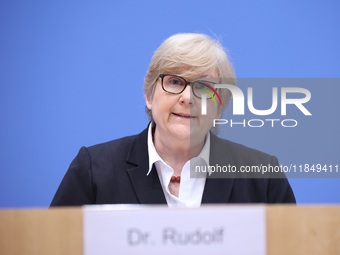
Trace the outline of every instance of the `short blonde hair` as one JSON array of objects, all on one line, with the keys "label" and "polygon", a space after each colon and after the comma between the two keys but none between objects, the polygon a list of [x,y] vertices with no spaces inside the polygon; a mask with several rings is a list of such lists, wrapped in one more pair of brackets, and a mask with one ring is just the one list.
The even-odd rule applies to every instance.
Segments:
[{"label": "short blonde hair", "polygon": [[[217,71],[219,82],[222,83],[235,84],[235,76],[233,67],[225,50],[219,41],[214,39],[207,35],[195,33],[182,33],[178,34],[175,34],[164,41],[155,52],[151,60],[144,82],[144,94],[147,99],[151,100],[153,95],[154,89],[157,81],[160,74],[179,74],[184,77],[192,79],[197,78],[204,73],[208,71]],[[224,89],[219,92],[222,99],[222,105],[220,110],[221,114],[228,104],[230,99],[231,95],[229,90]],[[150,120],[152,120],[152,115],[149,109],[146,109]]]}]

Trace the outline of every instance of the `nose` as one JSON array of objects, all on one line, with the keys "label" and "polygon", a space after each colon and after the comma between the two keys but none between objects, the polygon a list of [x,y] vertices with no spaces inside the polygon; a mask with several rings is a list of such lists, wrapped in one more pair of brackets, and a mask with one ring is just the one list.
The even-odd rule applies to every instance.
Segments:
[{"label": "nose", "polygon": [[185,90],[181,93],[180,102],[181,103],[188,104],[192,104],[192,101],[193,97],[192,92],[191,85],[190,85],[185,88]]}]

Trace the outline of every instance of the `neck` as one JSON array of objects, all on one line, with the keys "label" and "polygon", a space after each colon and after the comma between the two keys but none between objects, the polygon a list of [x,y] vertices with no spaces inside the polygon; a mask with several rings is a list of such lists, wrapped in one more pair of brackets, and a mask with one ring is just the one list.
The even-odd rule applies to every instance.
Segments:
[{"label": "neck", "polygon": [[204,139],[195,139],[195,141],[190,141],[190,139],[184,140],[177,139],[172,137],[170,138],[166,136],[160,134],[156,127],[153,133],[153,141],[156,149],[161,158],[170,166],[174,169],[174,175],[180,176],[183,167],[186,162],[192,158],[198,156],[202,149],[204,145]]}]

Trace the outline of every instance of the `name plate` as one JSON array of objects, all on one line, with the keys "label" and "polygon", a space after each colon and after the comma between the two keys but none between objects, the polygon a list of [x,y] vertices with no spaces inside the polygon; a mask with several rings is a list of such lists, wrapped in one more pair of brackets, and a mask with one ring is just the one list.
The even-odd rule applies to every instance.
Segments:
[{"label": "name plate", "polygon": [[265,208],[261,206],[207,206],[194,209],[180,208],[176,209],[158,206],[107,205],[102,206],[84,206],[84,255],[101,255],[124,254],[128,255],[143,254],[151,255],[156,254],[193,254],[197,255],[204,254],[222,254],[243,255],[247,254],[266,255],[266,241]]}]

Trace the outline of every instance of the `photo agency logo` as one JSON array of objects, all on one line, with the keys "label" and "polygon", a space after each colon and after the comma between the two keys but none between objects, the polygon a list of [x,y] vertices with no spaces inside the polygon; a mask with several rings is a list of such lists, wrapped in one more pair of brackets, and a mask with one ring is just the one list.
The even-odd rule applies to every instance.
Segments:
[{"label": "photo agency logo", "polygon": [[[226,84],[216,84],[213,86],[208,86],[204,89],[204,92],[201,97],[201,115],[207,115],[207,99],[212,99],[216,105],[217,103],[216,98],[222,106],[222,100],[219,92],[224,89],[229,90],[232,96],[232,116],[246,116],[245,109],[249,111],[249,113],[255,115],[257,118],[245,119],[247,118],[239,119],[213,119],[213,127],[221,125],[227,125],[234,128],[236,126],[256,128],[267,126],[275,127],[275,126],[280,125],[285,128],[290,127],[296,127],[298,124],[298,120],[293,118],[287,118],[287,106],[291,105],[301,112],[303,116],[311,116],[312,114],[305,105],[311,98],[311,93],[308,89],[300,87],[271,87],[271,99],[265,98],[265,102],[271,100],[271,104],[270,108],[264,109],[257,109],[254,105],[253,87],[248,87],[246,91],[246,98],[241,88],[234,85]],[[278,110],[280,118],[271,117],[275,113],[277,117]]]}]

